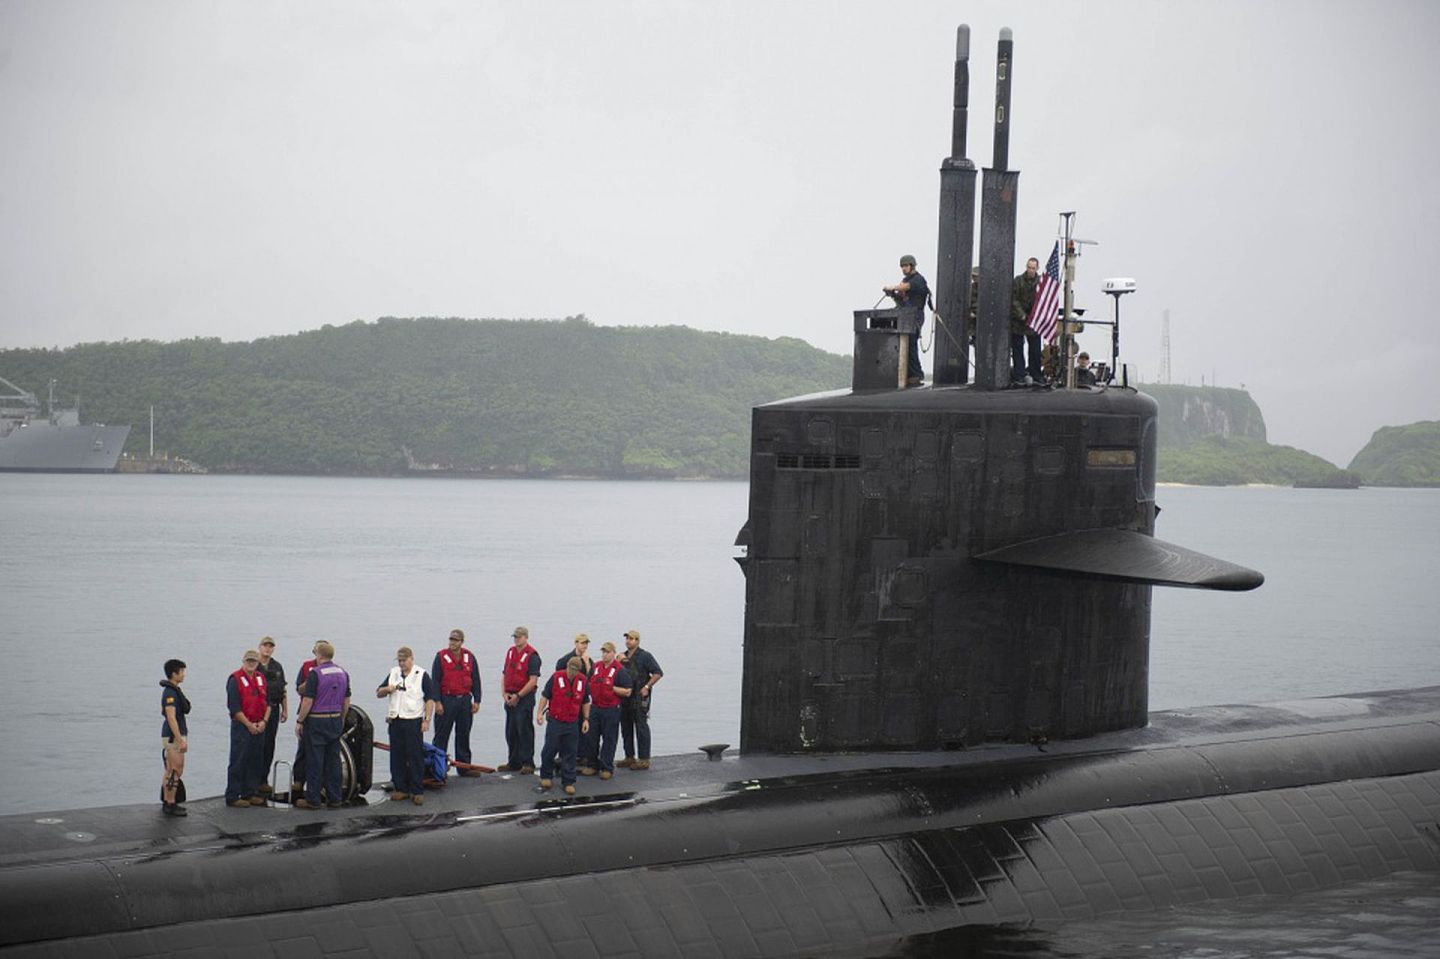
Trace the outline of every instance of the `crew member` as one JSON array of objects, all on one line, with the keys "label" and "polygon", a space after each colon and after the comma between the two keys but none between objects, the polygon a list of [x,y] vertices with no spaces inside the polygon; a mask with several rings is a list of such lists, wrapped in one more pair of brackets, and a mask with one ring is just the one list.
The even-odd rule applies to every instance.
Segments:
[{"label": "crew member", "polygon": [[640,633],[631,629],[624,634],[626,649],[622,662],[631,674],[633,694],[623,702],[621,720],[625,759],[615,765],[637,770],[650,769],[651,735],[648,720],[651,704],[650,691],[663,677],[663,672],[654,657],[646,650],[640,649]]},{"label": "crew member", "polygon": [[260,774],[259,793],[267,795],[273,791],[268,780],[274,757],[277,733],[280,725],[288,721],[287,687],[284,667],[272,657],[277,643],[271,636],[264,636],[258,647],[260,658],[259,671],[263,673],[266,681],[267,699],[270,709],[270,721],[266,723],[259,765]]},{"label": "crew member", "polygon": [[553,785],[553,775],[558,765],[564,791],[568,795],[575,795],[576,759],[580,737],[588,733],[590,709],[589,684],[583,671],[584,663],[578,656],[568,659],[565,669],[554,671],[541,693],[536,723],[543,726],[549,717],[541,756],[540,790],[549,790]]},{"label": "crew member", "polygon": [[1097,386],[1097,379],[1094,372],[1091,368],[1091,360],[1088,352],[1080,352],[1076,358],[1075,381],[1077,387]]},{"label": "crew member", "polygon": [[917,261],[913,255],[907,254],[899,259],[903,278],[901,282],[883,287],[883,291],[892,298],[898,308],[913,310],[917,317],[917,333],[909,334],[907,378],[907,386],[921,386],[924,381],[924,372],[919,356],[919,339],[918,330],[923,326],[929,291],[927,281],[916,269]]},{"label": "crew member", "polygon": [[296,733],[306,745],[305,796],[296,800],[295,807],[306,809],[320,809],[322,785],[329,808],[338,808],[343,805],[340,754],[340,740],[344,730],[344,718],[350,706],[351,690],[348,672],[333,662],[334,646],[324,639],[315,644],[316,663],[306,679],[297,716]]},{"label": "crew member", "polygon": [[[1011,379],[1016,383],[1024,383],[1027,376],[1034,383],[1041,383],[1044,379],[1042,364],[1042,342],[1039,334],[1028,326],[1026,322],[1032,309],[1037,289],[1039,265],[1038,259],[1032,257],[1027,260],[1025,270],[1012,281],[1011,298],[1010,336],[1012,359]],[[1026,361],[1027,344],[1029,360],[1028,367]]]},{"label": "crew member", "polygon": [[231,807],[265,806],[267,801],[258,792],[261,751],[263,747],[263,734],[269,715],[265,676],[258,669],[260,658],[256,649],[244,652],[242,666],[228,677],[226,686],[227,710],[231,717],[230,750],[225,800]]},{"label": "crew member", "polygon": [[573,652],[564,655],[556,663],[555,670],[557,671],[565,669],[570,659],[577,657],[582,660],[583,672],[588,675],[595,664],[588,651],[590,640],[587,634],[580,633],[575,636]]},{"label": "crew member", "polygon": [[[297,748],[291,771],[292,781],[290,795],[293,800],[304,792],[305,774],[305,744],[303,736],[299,735],[297,729]],[[297,675],[296,687],[297,695],[297,714],[304,695],[304,689],[310,674],[316,664],[316,651],[313,644],[311,658],[303,662]]]},{"label": "crew member", "polygon": [[505,709],[505,733],[509,756],[506,763],[498,766],[496,770],[517,772],[523,775],[534,774],[535,696],[541,670],[539,654],[529,643],[528,628],[519,625],[512,633],[512,647],[507,650],[503,666],[502,681]]},{"label": "crew member", "polygon": [[[590,731],[586,739],[589,745],[581,747],[585,757],[592,757],[601,780],[610,780],[614,771],[614,759],[620,732],[622,701],[630,697],[632,690],[632,677],[616,656],[616,646],[610,641],[602,644],[602,661],[595,664],[590,674]],[[586,774],[583,765],[579,772]]]},{"label": "crew member", "polygon": [[423,735],[430,727],[436,704],[436,695],[430,676],[415,663],[412,649],[402,646],[397,651],[396,664],[376,690],[377,699],[388,697],[387,709],[392,787],[391,801],[410,799],[415,805],[423,804],[425,759]]},{"label": "crew member", "polygon": [[431,674],[439,683],[439,702],[435,709],[434,745],[442,751],[447,751],[452,727],[455,733],[455,760],[466,765],[459,769],[459,775],[469,777],[480,776],[479,771],[467,767],[472,761],[470,738],[474,715],[479,711],[482,695],[482,685],[477,661],[471,653],[463,648],[465,637],[461,629],[451,629],[448,639],[448,647],[438,652],[433,661]]},{"label": "crew member", "polygon": [[[563,656],[556,662],[555,671],[564,670],[570,658],[577,657],[582,661],[584,674],[588,677],[593,670],[594,662],[588,652],[590,640],[587,634],[581,632],[575,636],[573,652]],[[577,756],[578,770],[581,775],[594,775],[596,771],[593,746],[594,740],[592,723],[592,733],[581,737]]]},{"label": "crew member", "polygon": [[188,813],[183,805],[184,798],[182,780],[185,756],[188,748],[186,718],[191,708],[189,700],[179,688],[185,677],[186,663],[177,659],[170,659],[163,665],[166,679],[161,681],[162,691],[162,759],[165,767],[162,782],[162,810],[165,815],[184,817]]}]

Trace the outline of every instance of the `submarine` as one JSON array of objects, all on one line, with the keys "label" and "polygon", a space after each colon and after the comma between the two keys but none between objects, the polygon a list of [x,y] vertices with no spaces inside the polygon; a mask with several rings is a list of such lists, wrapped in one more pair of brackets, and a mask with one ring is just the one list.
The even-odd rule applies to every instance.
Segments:
[{"label": "submarine", "polygon": [[192,801],[187,819],[162,818],[153,804],[0,817],[0,952],[7,956],[294,955],[868,955],[945,931],[1066,924],[1208,902],[1295,895],[1408,872],[1440,874],[1440,687],[1372,692],[1297,701],[1150,712],[1147,704],[1150,592],[1157,586],[1240,591],[1261,586],[1260,573],[1156,539],[1156,404],[1122,382],[1079,388],[1011,387],[1005,353],[1019,173],[1007,167],[1013,37],[1002,31],[997,50],[993,164],[980,172],[966,156],[970,31],[957,31],[951,154],[941,163],[937,314],[969,317],[978,175],[980,243],[972,370],[967,319],[939,336],[930,386],[904,387],[905,351],[917,318],[902,311],[857,311],[852,388],[765,404],[753,410],[749,510],[737,539],[746,595],[740,746],[654,759],[648,775],[584,784],[581,796],[539,800],[525,779],[454,780],[419,808],[369,801],[369,754],[356,753],[351,803],[339,811],[233,810],[218,798]]}]

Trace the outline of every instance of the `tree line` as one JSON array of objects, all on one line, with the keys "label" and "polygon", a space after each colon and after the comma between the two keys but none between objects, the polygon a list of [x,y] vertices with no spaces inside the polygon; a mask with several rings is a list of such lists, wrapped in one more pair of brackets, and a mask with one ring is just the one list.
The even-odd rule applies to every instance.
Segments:
[{"label": "tree line", "polygon": [[6,377],[41,396],[49,378],[58,380],[57,400],[67,405],[78,397],[84,422],[131,423],[130,453],[148,449],[148,407],[156,409],[156,446],[223,472],[353,474],[397,474],[419,469],[515,475],[742,477],[748,475],[750,409],[778,397],[848,385],[851,362],[792,338],[771,339],[677,328],[598,327],[582,315],[554,321],[383,318],[241,343],[203,337],[175,342],[135,341],[84,344],[67,348],[0,351],[0,368]]},{"label": "tree line", "polygon": [[[245,342],[200,338],[171,342],[144,340],[0,351],[0,374],[43,397],[48,380],[57,379],[57,400],[66,406],[79,399],[84,422],[131,423],[127,452],[141,454],[148,448],[148,409],[156,409],[156,447],[221,472],[393,475],[435,472],[506,476],[746,478],[751,408],[778,398],[849,386],[851,361],[796,340],[707,332],[681,327],[600,327],[580,315],[560,320],[384,318]],[[1336,467],[1305,451],[1267,444],[1263,415],[1243,389],[1143,385],[1159,404],[1159,480],[1204,485],[1335,481]],[[1377,436],[1378,447],[1351,465],[1369,481],[1418,486],[1440,482],[1432,423]],[[1404,466],[1386,470],[1381,461],[1404,455]]]}]

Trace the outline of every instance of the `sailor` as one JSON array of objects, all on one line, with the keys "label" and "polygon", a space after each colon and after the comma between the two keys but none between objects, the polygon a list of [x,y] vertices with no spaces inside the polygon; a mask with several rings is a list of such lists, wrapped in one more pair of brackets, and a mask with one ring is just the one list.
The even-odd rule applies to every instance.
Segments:
[{"label": "sailor", "polygon": [[563,670],[556,670],[547,682],[540,697],[536,723],[543,726],[549,718],[541,755],[540,790],[549,790],[553,785],[553,777],[558,765],[564,791],[568,795],[575,795],[576,761],[580,737],[588,733],[590,709],[589,683],[584,671],[583,661],[578,657],[571,657]]},{"label": "sailor", "polygon": [[470,737],[474,715],[479,711],[482,695],[482,685],[477,661],[471,653],[463,648],[465,637],[463,630],[457,628],[450,631],[447,647],[435,655],[430,675],[438,680],[440,700],[435,709],[434,745],[442,751],[447,751],[452,727],[455,733],[455,759],[464,765],[458,770],[461,776],[474,777],[480,775],[479,771],[468,767],[472,760]]},{"label": "sailor", "polygon": [[[631,696],[632,682],[630,673],[617,658],[615,644],[607,642],[602,645],[602,661],[595,664],[590,674],[591,714],[590,732],[585,738],[589,747],[582,745],[582,752],[594,762],[591,772],[598,767],[600,780],[610,780],[614,771],[614,758],[619,738],[621,718],[621,702]],[[587,774],[583,764],[579,772]]]},{"label": "sailor", "polygon": [[402,646],[396,652],[397,665],[391,669],[376,691],[377,698],[387,698],[387,721],[389,730],[390,766],[393,789],[391,801],[411,800],[415,805],[423,805],[425,756],[423,734],[429,730],[436,705],[436,696],[430,675],[415,663],[412,649]]},{"label": "sailor", "polygon": [[588,675],[595,663],[588,652],[590,640],[587,634],[580,633],[575,636],[573,652],[565,654],[556,662],[555,669],[557,671],[565,669],[570,659],[576,657],[580,658],[584,667],[583,671]]},{"label": "sailor", "polygon": [[1075,383],[1077,387],[1092,387],[1097,385],[1097,379],[1094,372],[1091,368],[1091,359],[1088,352],[1080,352],[1076,358],[1075,377]]},{"label": "sailor", "polygon": [[505,732],[508,750],[507,762],[498,766],[496,771],[509,771],[527,775],[534,774],[535,696],[541,670],[539,654],[529,643],[528,627],[517,626],[512,634],[512,646],[506,653],[503,666],[502,681],[505,709]]},{"label": "sailor", "polygon": [[[556,663],[555,670],[564,670],[571,657],[579,657],[582,661],[584,674],[588,677],[593,670],[594,662],[589,653],[590,640],[587,634],[581,632],[575,636],[573,652],[565,654]],[[581,737],[577,761],[580,774],[589,776],[595,774],[594,745],[594,728],[592,723],[591,733]]]},{"label": "sailor", "polygon": [[225,800],[231,807],[265,806],[267,801],[258,792],[259,778],[259,760],[263,746],[263,734],[270,712],[267,696],[265,676],[258,669],[260,658],[257,650],[251,649],[244,653],[241,667],[228,677],[226,686],[227,710],[231,717],[230,750]]},{"label": "sailor", "polygon": [[[1014,383],[1023,383],[1028,379],[1032,383],[1041,383],[1044,379],[1042,364],[1042,343],[1040,335],[1026,324],[1034,303],[1038,284],[1039,260],[1032,257],[1027,260],[1024,272],[1016,276],[1012,282],[1011,295],[1010,335],[1012,362],[1011,378]],[[1029,359],[1028,366],[1026,360],[1027,347]]]},{"label": "sailor", "polygon": [[271,636],[264,636],[260,642],[258,649],[260,656],[259,670],[265,677],[270,716],[263,735],[263,744],[258,764],[260,770],[258,791],[266,796],[273,791],[268,779],[274,756],[277,732],[281,724],[288,722],[287,688],[284,667],[272,657],[277,643]]},{"label": "sailor", "polygon": [[[907,254],[899,258],[903,278],[901,282],[883,287],[883,291],[892,298],[898,309],[912,309],[918,315],[917,331],[923,326],[929,293],[927,281],[916,269],[917,261],[913,255]],[[919,332],[909,335],[907,381],[907,386],[921,386],[924,381],[924,374],[919,355]]]},{"label": "sailor", "polygon": [[[292,784],[290,794],[292,799],[303,793],[305,778],[305,744],[303,736],[299,736],[297,731],[297,748],[291,771]],[[297,717],[299,708],[303,700],[303,692],[309,676],[316,664],[316,648],[312,645],[312,658],[303,662],[297,675],[296,685],[297,697]]]},{"label": "sailor", "polygon": [[315,643],[316,663],[306,680],[297,717],[296,734],[306,744],[305,796],[294,803],[297,808],[320,809],[322,784],[329,809],[343,806],[340,755],[340,739],[344,730],[344,718],[350,707],[351,690],[348,672],[333,662],[334,646],[325,640]]},{"label": "sailor", "polygon": [[170,659],[163,665],[166,679],[161,681],[162,691],[162,758],[164,765],[162,784],[162,810],[166,815],[182,817],[188,815],[183,803],[182,781],[185,755],[188,748],[187,733],[188,729],[186,717],[190,710],[190,703],[179,687],[184,680],[186,664],[178,659]]},{"label": "sailor", "polygon": [[654,657],[647,651],[640,648],[640,633],[632,629],[624,634],[626,650],[621,662],[631,674],[633,694],[623,702],[621,722],[625,759],[614,765],[637,770],[650,769],[651,737],[648,720],[651,705],[650,691],[663,677],[663,672]]}]

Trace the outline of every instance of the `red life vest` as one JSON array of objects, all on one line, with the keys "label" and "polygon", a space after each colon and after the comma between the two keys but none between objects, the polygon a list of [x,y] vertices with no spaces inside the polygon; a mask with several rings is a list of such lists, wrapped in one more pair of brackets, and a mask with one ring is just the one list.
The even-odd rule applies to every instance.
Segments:
[{"label": "red life vest", "polygon": [[586,693],[587,680],[583,675],[577,674],[573,681],[569,679],[566,671],[557,671],[552,678],[551,685],[552,697],[549,704],[549,711],[552,721],[567,723],[575,722],[580,717],[582,702]]},{"label": "red life vest", "polygon": [[250,722],[259,722],[264,719],[267,707],[267,700],[264,674],[258,670],[248,676],[242,667],[231,674],[236,681],[241,703],[241,712]]},{"label": "red life vest", "polygon": [[440,688],[441,695],[456,696],[470,694],[473,688],[472,677],[474,667],[471,655],[467,650],[462,649],[458,655],[452,655],[448,648],[437,653],[441,665]]},{"label": "red life vest", "polygon": [[517,647],[512,644],[505,657],[503,671],[503,684],[505,693],[517,693],[525,686],[529,679],[530,673],[528,666],[530,657],[539,655],[528,643],[522,647]]},{"label": "red life vest", "polygon": [[297,692],[297,704],[303,697],[303,692],[309,675],[316,665],[316,660],[312,658],[303,662],[299,670],[295,688]]},{"label": "red life vest", "polygon": [[618,660],[614,660],[609,665],[602,661],[596,664],[590,676],[592,704],[597,708],[611,708],[621,705],[620,699],[614,692],[614,679],[622,667]]}]

